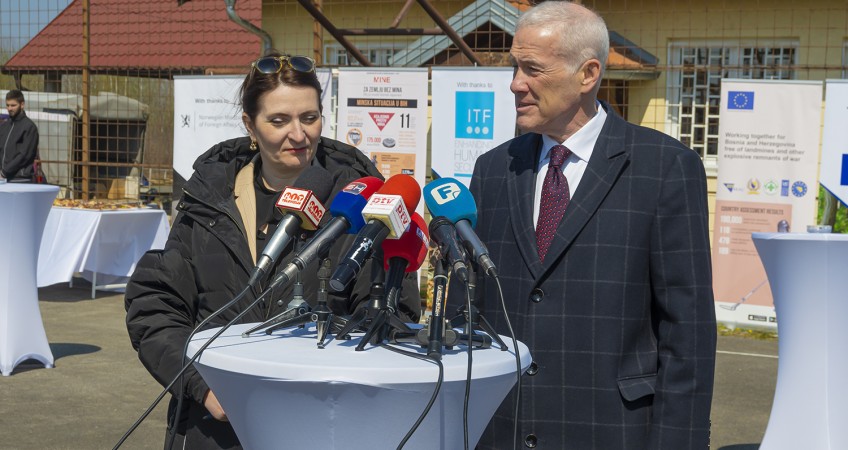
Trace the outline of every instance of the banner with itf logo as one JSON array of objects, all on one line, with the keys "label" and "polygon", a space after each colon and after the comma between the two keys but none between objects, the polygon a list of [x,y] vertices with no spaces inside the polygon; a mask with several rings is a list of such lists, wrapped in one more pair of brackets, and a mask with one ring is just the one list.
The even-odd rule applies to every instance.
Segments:
[{"label": "banner with itf logo", "polygon": [[821,185],[838,199],[844,205],[848,206],[848,80],[840,80],[828,79],[826,83],[826,93],[820,181]]},{"label": "banner with itf logo", "polygon": [[713,284],[718,322],[733,327],[774,329],[777,324],[771,293],[764,268],[751,238],[752,232],[806,232],[806,227],[816,222],[817,175],[821,118],[822,83],[818,81],[740,80],[726,79],[722,81],[719,115],[718,170],[712,252]]},{"label": "banner with itf logo", "polygon": [[509,88],[512,77],[512,68],[464,68],[432,67],[432,138],[431,166],[440,176],[456,178],[468,186],[477,157],[483,153],[515,136],[515,114],[514,98]]}]

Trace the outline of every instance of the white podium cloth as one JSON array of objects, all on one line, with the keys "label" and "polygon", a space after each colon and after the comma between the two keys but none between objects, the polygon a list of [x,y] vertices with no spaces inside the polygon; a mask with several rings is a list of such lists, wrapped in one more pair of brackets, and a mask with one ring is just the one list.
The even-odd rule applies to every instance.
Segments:
[{"label": "white podium cloth", "polygon": [[848,310],[848,235],[839,234],[765,233],[753,233],[752,237],[764,266],[773,294],[779,333],[779,357],[776,390],[767,429],[760,449],[764,450],[787,449],[848,449],[848,385],[845,380],[848,375],[848,328],[845,324]]},{"label": "white podium cloth", "polygon": [[20,362],[32,358],[41,362],[48,368],[53,367],[54,359],[48,343],[39,308],[36,275],[39,244],[50,207],[58,192],[58,186],[11,183],[0,184],[0,235],[2,239],[0,246],[0,370],[3,376],[8,376]]},{"label": "white podium cloth", "polygon": [[[332,339],[324,349],[318,349],[314,323],[305,329],[283,329],[268,337],[263,333],[244,338],[240,335],[251,325],[236,325],[226,331],[208,347],[195,363],[201,375],[218,398],[245,449],[298,448],[364,450],[395,448],[420,416],[433,393],[438,376],[438,368],[435,364],[369,345],[364,351],[354,351],[361,336],[356,334],[350,341]],[[404,449],[463,449],[463,404],[467,366],[465,346],[445,351],[442,361],[445,367],[444,381],[439,395],[428,415],[407,443]],[[470,448],[474,447],[495,411],[516,382],[516,364],[513,350],[503,351],[494,348],[473,350],[472,378],[468,418]],[[193,355],[218,329],[198,333],[189,346],[188,355]],[[531,359],[527,346],[519,342],[522,372],[529,366]],[[408,345],[405,349],[425,354],[418,346]],[[512,340],[503,338],[510,346]]]},{"label": "white podium cloth", "polygon": [[93,284],[93,289],[114,283],[125,284],[142,255],[149,250],[163,248],[168,236],[170,226],[165,212],[157,209],[91,210],[53,207],[47,219],[41,244],[38,271],[38,286],[42,287],[72,280],[74,273],[80,273]]}]

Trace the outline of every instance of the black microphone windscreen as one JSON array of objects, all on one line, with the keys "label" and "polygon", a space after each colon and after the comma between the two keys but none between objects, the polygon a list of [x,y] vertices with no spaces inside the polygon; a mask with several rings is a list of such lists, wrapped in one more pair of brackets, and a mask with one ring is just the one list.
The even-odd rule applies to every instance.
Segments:
[{"label": "black microphone windscreen", "polygon": [[313,194],[322,204],[326,204],[332,191],[334,184],[333,176],[325,169],[319,165],[315,164],[307,167],[298,177],[294,183],[294,186],[301,189],[307,189],[313,192]]}]

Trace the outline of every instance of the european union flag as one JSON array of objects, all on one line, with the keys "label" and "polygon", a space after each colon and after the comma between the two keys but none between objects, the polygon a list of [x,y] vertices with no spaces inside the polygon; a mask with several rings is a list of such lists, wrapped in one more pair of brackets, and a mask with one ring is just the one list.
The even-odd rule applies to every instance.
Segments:
[{"label": "european union flag", "polygon": [[754,106],[754,91],[728,91],[728,109],[733,110],[753,110]]},{"label": "european union flag", "polygon": [[848,154],[843,154],[842,157],[841,173],[840,180],[840,184],[844,186],[848,186]]}]

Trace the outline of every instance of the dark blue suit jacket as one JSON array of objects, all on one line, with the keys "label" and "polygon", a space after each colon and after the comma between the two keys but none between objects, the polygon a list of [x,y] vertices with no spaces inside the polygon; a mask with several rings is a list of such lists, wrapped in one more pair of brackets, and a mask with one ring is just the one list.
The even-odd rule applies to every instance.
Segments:
[{"label": "dark blue suit jacket", "polygon": [[[541,137],[532,133],[518,136],[479,157],[470,186],[479,212],[477,231],[496,263],[511,323],[517,338],[527,344],[535,361],[523,378],[518,442],[527,441],[542,449],[707,449],[714,371],[716,332],[712,290],[706,178],[699,155],[661,132],[629,124],[605,105],[608,116],[585,173],[567,209],[543,264],[539,259],[532,216],[536,164]],[[480,448],[512,448],[513,394],[503,402],[480,442]],[[500,334],[509,334],[493,280],[488,278],[478,284],[478,306]]]}]

